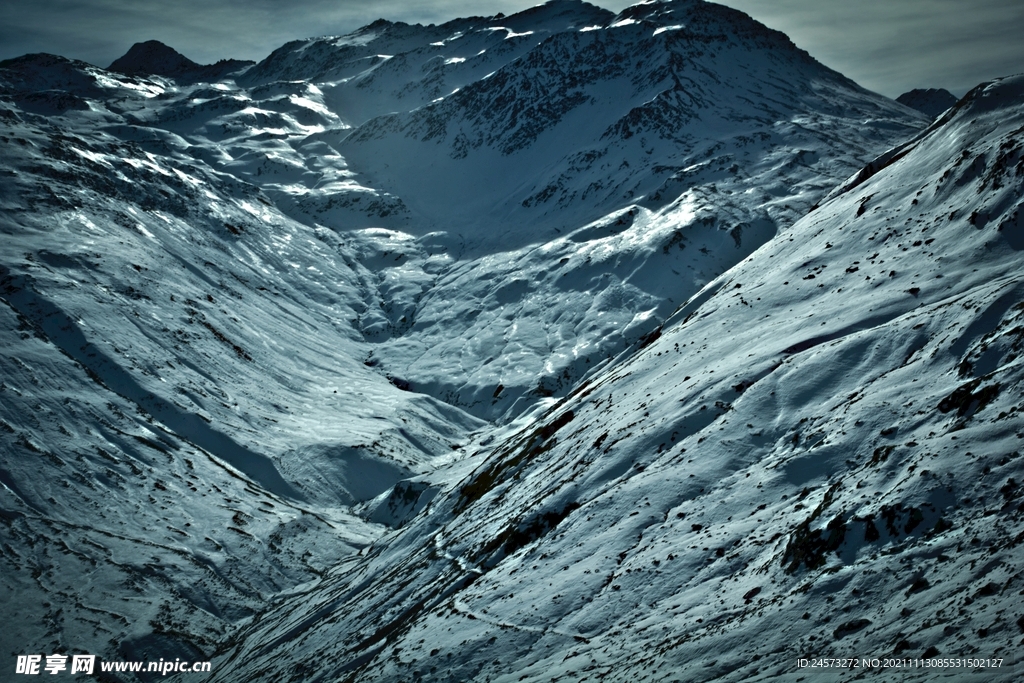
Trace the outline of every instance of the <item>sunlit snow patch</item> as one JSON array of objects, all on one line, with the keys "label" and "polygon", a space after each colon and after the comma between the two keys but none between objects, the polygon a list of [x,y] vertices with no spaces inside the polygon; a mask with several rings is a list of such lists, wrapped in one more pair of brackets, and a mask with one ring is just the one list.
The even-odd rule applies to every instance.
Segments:
[{"label": "sunlit snow patch", "polygon": [[152,98],[164,93],[165,89],[153,83],[147,82],[136,82],[124,80],[125,81],[115,79],[105,72],[97,69],[90,71],[91,75],[95,78],[99,85],[109,88],[123,88],[137,91],[143,96],[147,98]]},{"label": "sunlit snow patch", "polygon": [[335,118],[335,115],[325,106],[322,103],[316,102],[308,98],[295,95],[291,95],[288,100],[293,104],[309,109],[330,118]]},{"label": "sunlit snow patch", "polygon": [[108,167],[112,166],[107,159],[107,155],[97,153],[72,147],[72,150],[81,156],[92,161]]}]

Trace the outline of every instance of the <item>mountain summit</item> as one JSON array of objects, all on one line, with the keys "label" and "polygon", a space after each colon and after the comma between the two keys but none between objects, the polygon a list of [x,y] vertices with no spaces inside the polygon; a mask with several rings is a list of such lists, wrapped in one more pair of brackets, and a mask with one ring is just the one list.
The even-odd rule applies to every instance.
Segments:
[{"label": "mountain summit", "polygon": [[109,66],[108,70],[135,75],[155,75],[172,76],[202,68],[199,64],[190,60],[172,48],[156,40],[151,40],[134,44],[125,55],[117,59]]},{"label": "mountain summit", "polygon": [[201,65],[187,58],[172,48],[156,40],[151,40],[134,44],[125,55],[117,59],[109,66],[108,70],[131,75],[142,76],[153,75],[181,79],[216,81],[235,71],[241,70],[254,62],[238,60],[223,60],[211,65]]},{"label": "mountain summit", "polygon": [[920,111],[933,118],[937,117],[956,103],[957,99],[953,94],[944,89],[914,89],[899,96],[896,101],[913,109]]}]

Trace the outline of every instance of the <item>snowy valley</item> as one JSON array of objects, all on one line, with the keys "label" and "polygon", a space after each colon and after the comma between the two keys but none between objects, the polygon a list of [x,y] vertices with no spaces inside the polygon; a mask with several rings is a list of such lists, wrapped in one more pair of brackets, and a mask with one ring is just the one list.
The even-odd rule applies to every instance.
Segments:
[{"label": "snowy valley", "polygon": [[[0,641],[10,660],[29,651],[94,653],[105,659],[213,659],[213,681],[801,680],[798,657],[998,657],[1007,663],[982,679],[1011,681],[1024,626],[1021,580],[1024,299],[1024,77],[982,84],[935,119],[862,88],[740,12],[697,0],[640,3],[616,14],[576,0],[555,0],[522,13],[419,26],[380,20],[348,35],[292,41],[261,61],[197,65],[160,43],[139,44],[107,69],[46,54],[0,62],[0,336],[0,540],[0,598],[8,624]],[[928,680],[965,672],[914,669],[899,680]]]}]

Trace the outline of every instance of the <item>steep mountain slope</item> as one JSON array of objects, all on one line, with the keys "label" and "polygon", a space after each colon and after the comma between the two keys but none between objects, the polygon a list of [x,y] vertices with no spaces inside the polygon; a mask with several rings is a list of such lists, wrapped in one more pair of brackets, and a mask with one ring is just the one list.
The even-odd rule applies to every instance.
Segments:
[{"label": "steep mountain slope", "polygon": [[[1019,547],[1024,535],[1021,444],[1022,376],[1024,136],[1024,76],[981,85],[924,133],[865,167],[816,209],[682,305],[644,344],[580,385],[513,437],[476,445],[474,456],[418,480],[437,494],[426,509],[302,595],[262,615],[219,662],[217,680],[800,680],[817,672],[796,667],[799,657],[996,657],[1006,664],[983,673],[985,680],[1011,680],[1024,622]],[[964,669],[913,668],[899,672],[901,680],[960,679]]]}]

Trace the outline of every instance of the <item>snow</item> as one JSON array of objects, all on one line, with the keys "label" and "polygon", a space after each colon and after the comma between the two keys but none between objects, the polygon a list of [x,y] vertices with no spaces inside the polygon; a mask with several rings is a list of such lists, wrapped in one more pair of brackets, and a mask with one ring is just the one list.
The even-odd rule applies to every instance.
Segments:
[{"label": "snow", "polygon": [[433,27],[379,21],[348,36],[296,41],[211,83],[184,76],[128,76],[52,56],[31,56],[0,65],[0,337],[0,517],[4,522],[3,616],[25,626],[0,638],[10,652],[81,650],[108,658],[215,657],[214,680],[281,680],[310,665],[314,677],[367,680],[800,679],[795,658],[847,649],[860,655],[1010,656],[1018,636],[1021,321],[1021,77],[981,85],[935,121],[854,85],[738,11],[700,2],[640,3],[617,15],[585,3],[560,0],[509,17],[460,19]]},{"label": "snow", "polygon": [[[547,680],[555,674],[572,681],[606,674],[616,679],[795,680],[797,657],[832,656],[837,648],[856,656],[921,655],[931,646],[948,658],[986,654],[1013,657],[1019,604],[1002,586],[1014,583],[1020,517],[1012,497],[1020,474],[1018,407],[1022,366],[1016,350],[1022,295],[1018,238],[995,225],[1014,218],[1014,199],[1020,190],[1019,79],[981,88],[957,115],[920,137],[910,153],[815,210],[713,282],[661,325],[661,335],[606,367],[513,435],[479,446],[470,471],[462,463],[415,480],[438,489],[424,511],[366,552],[360,567],[345,567],[249,632],[230,661],[250,671],[273,671],[316,654],[369,680],[390,680],[420,671],[424,678]],[[347,613],[267,652],[256,648],[338,595],[346,595]],[[978,205],[995,207],[987,227],[972,226],[969,216]],[[955,397],[995,384],[1001,388],[965,402]],[[934,670],[901,671],[908,680],[933,680]],[[823,550],[834,528],[843,531],[832,552]],[[1012,670],[985,672],[988,678],[1012,681]],[[509,530],[535,528],[523,545]],[[552,513],[555,529],[534,522]],[[1017,150],[1001,164],[991,163],[1007,149]],[[416,566],[383,581],[386,571]]]}]

